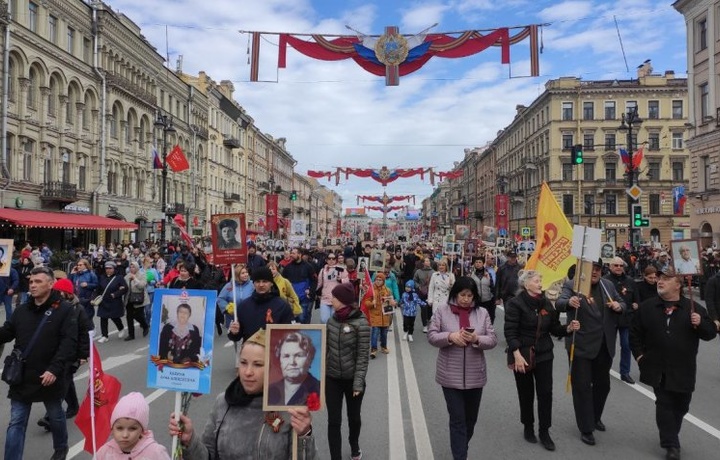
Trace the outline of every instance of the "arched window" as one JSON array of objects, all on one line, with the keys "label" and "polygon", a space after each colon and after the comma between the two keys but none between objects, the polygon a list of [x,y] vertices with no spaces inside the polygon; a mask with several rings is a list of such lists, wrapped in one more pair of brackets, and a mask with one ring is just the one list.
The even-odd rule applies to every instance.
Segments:
[{"label": "arched window", "polygon": [[112,119],[110,125],[110,136],[113,138],[118,139],[119,126],[122,119],[121,113],[120,109],[117,104],[113,106],[112,115]]},{"label": "arched window", "polygon": [[52,117],[56,117],[59,98],[59,85],[56,75],[52,75],[50,82],[50,93],[48,103],[48,115]]},{"label": "arched window", "polygon": [[68,91],[68,99],[66,107],[66,123],[70,125],[75,125],[76,110],[76,106],[79,101],[79,93],[77,88],[74,84],[70,84]]},{"label": "arched window", "polygon": [[26,103],[28,108],[36,109],[37,105],[37,95],[39,91],[38,84],[39,86],[39,78],[37,70],[35,68],[31,68],[29,72],[29,83],[27,93],[27,99]]},{"label": "arched window", "polygon": [[17,77],[16,73],[17,71],[17,67],[13,59],[9,59],[9,78],[8,93],[8,97],[9,101],[16,101],[16,86],[17,88],[16,81]]}]

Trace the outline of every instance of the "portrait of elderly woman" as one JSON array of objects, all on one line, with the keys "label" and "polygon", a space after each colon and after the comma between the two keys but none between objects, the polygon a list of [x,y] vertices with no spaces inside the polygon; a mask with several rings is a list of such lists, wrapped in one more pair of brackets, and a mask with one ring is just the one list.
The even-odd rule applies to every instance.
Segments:
[{"label": "portrait of elderly woman", "polygon": [[176,309],[176,320],[171,320],[164,325],[160,333],[159,344],[159,357],[170,361],[175,364],[185,364],[198,361],[201,348],[201,336],[199,328],[190,322],[192,314],[192,309],[190,305],[186,303],[180,303]]},{"label": "portrait of elderly woman", "polygon": [[267,406],[303,406],[307,404],[308,396],[314,393],[318,398],[321,394],[321,380],[312,374],[311,370],[316,355],[320,360],[322,350],[318,350],[309,331],[291,330],[271,330],[271,345],[273,335],[281,338],[267,351],[271,354],[270,367],[268,379],[274,372],[276,380],[269,380],[267,395]]}]

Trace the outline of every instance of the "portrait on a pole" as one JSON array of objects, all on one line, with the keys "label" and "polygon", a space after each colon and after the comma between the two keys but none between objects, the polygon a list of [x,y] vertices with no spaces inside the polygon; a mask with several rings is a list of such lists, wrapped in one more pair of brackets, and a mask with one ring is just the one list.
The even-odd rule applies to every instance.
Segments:
[{"label": "portrait on a pole", "polygon": [[154,296],[149,346],[149,357],[147,369],[147,387],[161,388],[178,391],[187,391],[197,393],[209,393],[210,389],[215,307],[217,292],[210,290],[157,289]]},{"label": "portrait on a pole", "polygon": [[672,253],[672,263],[676,273],[679,275],[702,275],[702,267],[700,261],[699,241],[695,240],[689,239],[687,240],[675,240],[670,242]]},{"label": "portrait on a pole", "polygon": [[216,214],[211,216],[211,235],[213,251],[213,257],[214,263],[219,265],[237,263],[243,263],[247,262],[247,250],[245,242],[246,236],[245,215],[241,213],[234,214]]},{"label": "portrait on a pole", "polygon": [[318,409],[324,405],[324,390],[326,333],[325,324],[289,324],[267,324],[266,369],[264,387],[268,389],[263,393],[263,411],[283,411],[294,406],[307,406],[314,405]]}]

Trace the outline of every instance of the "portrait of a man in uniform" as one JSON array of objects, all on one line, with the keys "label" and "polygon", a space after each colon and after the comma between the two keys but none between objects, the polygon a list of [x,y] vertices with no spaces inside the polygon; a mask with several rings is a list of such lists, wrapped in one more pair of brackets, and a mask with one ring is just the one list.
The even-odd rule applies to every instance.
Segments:
[{"label": "portrait of a man in uniform", "polygon": [[233,219],[223,219],[218,224],[218,249],[237,249],[242,247],[242,243],[236,238],[238,226],[238,222]]}]

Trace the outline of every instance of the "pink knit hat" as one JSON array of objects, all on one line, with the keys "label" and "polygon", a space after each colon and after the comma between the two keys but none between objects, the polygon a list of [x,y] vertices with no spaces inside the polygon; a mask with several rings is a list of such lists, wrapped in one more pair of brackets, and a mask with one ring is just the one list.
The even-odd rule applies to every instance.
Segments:
[{"label": "pink knit hat", "polygon": [[140,423],[140,424],[145,432],[148,428],[149,420],[149,406],[142,394],[138,392],[132,392],[121,398],[116,405],[112,413],[111,420],[111,428],[119,418],[126,418],[135,420]]}]

